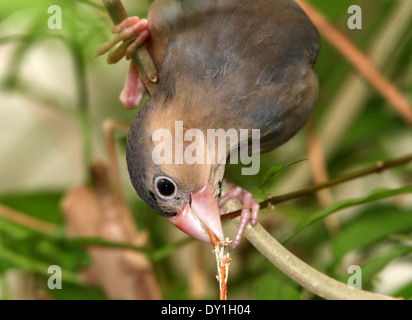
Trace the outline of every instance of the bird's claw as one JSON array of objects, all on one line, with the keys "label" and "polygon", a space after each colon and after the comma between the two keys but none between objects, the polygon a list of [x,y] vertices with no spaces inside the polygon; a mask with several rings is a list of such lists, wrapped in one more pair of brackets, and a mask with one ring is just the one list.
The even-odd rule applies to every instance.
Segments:
[{"label": "bird's claw", "polygon": [[259,208],[259,203],[254,199],[251,193],[245,190],[238,186],[233,185],[231,189],[219,200],[219,207],[223,207],[227,201],[237,198],[241,202],[242,206],[239,226],[237,231],[231,243],[231,249],[235,249],[239,245],[243,235],[246,226],[249,221],[252,226],[257,225],[258,219]]},{"label": "bird's claw", "polygon": [[[147,19],[141,19],[136,16],[129,17],[117,25],[113,26],[112,33],[117,35],[115,37],[106,43],[99,47],[94,57],[97,57],[104,54],[110,50],[120,42],[123,41],[116,49],[109,53],[107,61],[110,64],[116,63],[124,57],[129,60],[138,47],[139,46],[145,43],[149,36],[149,25]],[[131,62],[127,78],[126,79],[125,84],[120,96],[121,103],[127,108],[130,109],[137,107],[142,99],[146,91],[137,69],[133,62]]]},{"label": "bird's claw", "polygon": [[135,50],[146,41],[149,35],[149,25],[147,19],[141,19],[136,16],[133,17],[129,17],[117,25],[113,26],[112,31],[116,36],[106,43],[99,47],[94,57],[97,57],[104,54],[110,50],[115,46],[122,41],[124,41],[121,45],[108,55],[107,61],[111,64],[116,63],[126,55],[126,59],[130,59]]}]

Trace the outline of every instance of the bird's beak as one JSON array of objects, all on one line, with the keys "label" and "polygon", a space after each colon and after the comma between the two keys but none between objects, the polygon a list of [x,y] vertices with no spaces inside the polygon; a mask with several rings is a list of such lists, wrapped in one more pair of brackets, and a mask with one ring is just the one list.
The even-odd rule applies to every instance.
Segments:
[{"label": "bird's beak", "polygon": [[213,194],[212,187],[208,184],[203,187],[203,188],[192,195],[191,205],[187,205],[179,212],[174,216],[168,219],[178,228],[187,234],[206,243],[210,243],[210,239],[207,230],[209,230],[214,233],[219,240],[224,240],[219,208]]}]

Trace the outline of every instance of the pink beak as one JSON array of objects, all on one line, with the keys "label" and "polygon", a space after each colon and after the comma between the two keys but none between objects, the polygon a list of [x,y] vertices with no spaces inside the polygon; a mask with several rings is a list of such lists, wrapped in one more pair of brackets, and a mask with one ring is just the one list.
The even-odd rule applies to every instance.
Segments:
[{"label": "pink beak", "polygon": [[185,205],[183,209],[177,214],[169,219],[175,226],[187,234],[197,239],[210,244],[210,239],[207,230],[209,230],[215,234],[218,239],[223,241],[224,237],[222,227],[220,216],[220,211],[217,202],[214,197],[211,187],[207,184],[199,191],[193,194],[192,197],[191,205]]}]

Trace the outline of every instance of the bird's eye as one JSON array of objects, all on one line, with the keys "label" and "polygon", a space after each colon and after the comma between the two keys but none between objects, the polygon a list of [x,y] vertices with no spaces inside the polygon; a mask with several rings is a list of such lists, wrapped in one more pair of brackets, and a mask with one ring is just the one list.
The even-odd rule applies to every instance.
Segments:
[{"label": "bird's eye", "polygon": [[168,198],[172,197],[176,192],[176,187],[175,183],[171,180],[165,177],[160,177],[158,178],[157,178],[155,183],[156,189],[159,195],[163,197]]}]

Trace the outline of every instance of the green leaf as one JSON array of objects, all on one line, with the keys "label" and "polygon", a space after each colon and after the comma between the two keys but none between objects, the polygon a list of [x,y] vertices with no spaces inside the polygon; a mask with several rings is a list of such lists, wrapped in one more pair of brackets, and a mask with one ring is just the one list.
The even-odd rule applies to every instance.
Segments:
[{"label": "green leaf", "polygon": [[5,195],[0,197],[0,203],[1,203],[13,209],[37,218],[49,222],[59,224],[63,224],[63,219],[61,214],[60,205],[63,194],[62,192],[54,191],[41,191],[43,192],[29,193],[20,193]]},{"label": "green leaf", "polygon": [[138,246],[131,244],[109,241],[101,238],[95,237],[78,237],[76,238],[67,238],[63,240],[65,244],[76,245],[91,245],[101,247],[115,248],[122,249],[129,249],[140,252],[144,254],[151,260],[157,262],[161,260],[166,258],[174,253],[178,249],[182,246],[193,241],[193,238],[189,237],[186,237],[178,241],[164,246],[156,249],[150,248],[146,246]]},{"label": "green leaf", "polygon": [[398,297],[402,297],[405,299],[412,299],[412,281],[396,291],[395,293],[391,294],[391,296]]},{"label": "green leaf", "polygon": [[282,275],[280,274],[266,273],[257,279],[255,283],[255,292],[257,300],[300,300],[300,292],[297,286],[291,281]]},{"label": "green leaf", "polygon": [[63,277],[62,290],[48,290],[48,294],[55,300],[108,300],[102,289],[96,287],[92,287],[80,284],[73,283],[64,281],[64,275]]},{"label": "green leaf", "polygon": [[119,242],[105,240],[105,239],[97,237],[78,237],[74,238],[68,238],[64,240],[67,244],[82,245],[91,245],[101,247],[115,248],[122,249],[130,249],[136,251],[142,252],[146,254],[149,254],[149,248],[145,246],[136,246],[136,245]]},{"label": "green leaf", "polygon": [[155,262],[159,262],[160,260],[164,259],[173,254],[176,250],[185,245],[193,241],[193,238],[189,237],[188,237],[183,238],[183,239],[168,245],[166,245],[160,248],[155,250],[154,252],[149,255],[150,259]]},{"label": "green leaf", "polygon": [[13,240],[19,239],[23,239],[28,237],[33,234],[34,231],[6,220],[0,219],[0,233],[7,234],[13,237],[15,239]]},{"label": "green leaf", "polygon": [[412,229],[412,209],[401,209],[391,206],[375,206],[367,209],[354,219],[345,225],[343,227],[340,233],[334,238],[332,243],[334,258],[334,260],[339,260],[348,252],[355,249],[364,248],[392,235],[393,234],[408,232]]},{"label": "green leaf", "polygon": [[363,263],[361,267],[362,271],[362,279],[363,283],[371,283],[374,277],[388,265],[389,263],[398,258],[406,255],[412,252],[412,248],[397,248],[385,254],[368,260],[364,263]]},{"label": "green leaf", "polygon": [[[29,258],[5,247],[0,246],[0,262],[4,261],[8,264],[21,269],[39,274],[43,276],[48,276],[47,272],[50,265],[49,263]],[[80,278],[74,273],[70,271],[62,269],[62,273],[65,281],[76,283],[80,283]]]},{"label": "green leaf", "polygon": [[400,234],[398,235],[392,235],[391,238],[400,242],[404,245],[407,246],[412,246],[412,235],[404,235]]},{"label": "green leaf", "polygon": [[[46,235],[20,226],[5,220],[0,222],[0,247],[3,247],[16,255],[19,255],[27,259],[27,261],[42,261],[51,265],[56,264],[67,270],[76,271],[89,263],[89,257],[86,251],[80,244],[65,242],[63,235],[59,235],[60,230],[54,234],[50,235]],[[0,258],[0,272],[3,272],[9,268],[16,266],[10,264],[11,259]]]},{"label": "green leaf", "polygon": [[292,235],[287,238],[284,243],[288,241],[292,238],[297,234],[309,226],[331,214],[344,209],[358,205],[363,204],[369,203],[375,201],[384,199],[398,195],[408,193],[412,193],[412,186],[409,186],[396,189],[378,189],[374,191],[369,195],[362,198],[340,201],[334,204],[327,208],[317,212],[311,215],[307,218],[300,222],[296,227]]},{"label": "green leaf", "polygon": [[[391,262],[395,259],[406,255],[412,252],[412,248],[404,247],[399,247],[401,248],[396,248],[382,255],[377,256],[370,259],[366,261],[360,266],[362,271],[362,288],[371,287],[374,277],[381,271]],[[341,282],[347,282],[347,279],[352,275],[350,274],[341,277]]]},{"label": "green leaf", "polygon": [[295,161],[291,162],[284,165],[280,164],[273,165],[265,174],[259,186],[259,189],[261,189],[263,193],[265,189],[272,183],[275,178],[285,172],[285,170],[291,166],[306,160],[308,159],[302,159]]}]

